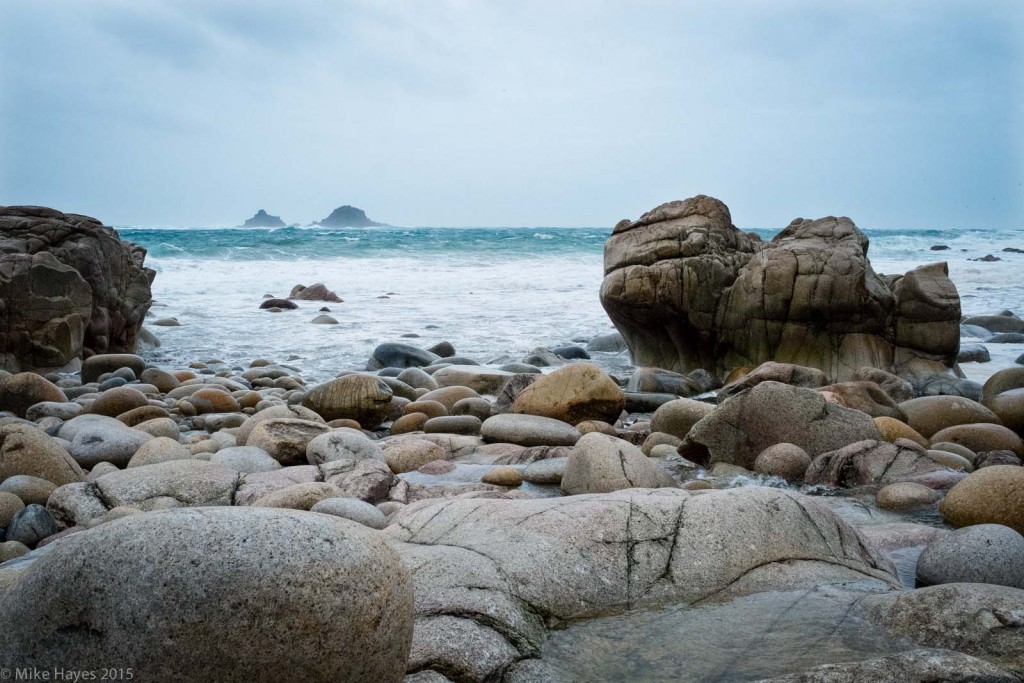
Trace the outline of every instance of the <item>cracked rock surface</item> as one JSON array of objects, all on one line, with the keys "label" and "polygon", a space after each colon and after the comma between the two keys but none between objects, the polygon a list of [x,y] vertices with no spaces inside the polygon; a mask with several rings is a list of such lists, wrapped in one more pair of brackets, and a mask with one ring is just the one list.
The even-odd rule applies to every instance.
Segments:
[{"label": "cracked rock surface", "polygon": [[897,584],[892,565],[862,544],[856,531],[804,495],[775,489],[751,488],[692,494],[676,489],[636,489],[564,498],[511,501],[484,499],[424,501],[401,510],[386,530],[413,577],[416,599],[416,618],[409,674],[430,669],[456,680],[488,680],[516,661],[537,657],[548,625],[570,619],[598,616],[619,609],[674,602],[692,604],[754,592],[852,582],[876,590],[888,590]]}]

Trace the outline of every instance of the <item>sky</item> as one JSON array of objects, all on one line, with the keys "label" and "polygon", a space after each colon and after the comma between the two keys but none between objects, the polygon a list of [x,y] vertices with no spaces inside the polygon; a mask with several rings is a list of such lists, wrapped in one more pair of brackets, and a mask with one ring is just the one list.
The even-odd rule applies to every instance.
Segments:
[{"label": "sky", "polygon": [[1024,228],[1024,3],[1019,0],[705,0],[353,0],[342,2],[241,0],[1,0],[0,5],[0,205],[35,204],[91,215],[115,226],[236,226],[260,208],[302,224],[326,217],[339,204],[357,205],[378,221],[407,226],[609,226],[671,200],[707,193],[726,202],[738,227],[780,228],[796,217],[849,216],[861,227]]}]

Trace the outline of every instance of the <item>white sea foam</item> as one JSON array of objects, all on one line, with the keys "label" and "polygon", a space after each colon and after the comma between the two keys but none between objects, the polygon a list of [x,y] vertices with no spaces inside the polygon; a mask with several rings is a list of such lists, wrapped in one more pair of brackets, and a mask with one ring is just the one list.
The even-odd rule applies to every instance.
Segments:
[{"label": "white sea foam", "polygon": [[[214,357],[240,365],[260,356],[282,361],[295,354],[307,375],[323,380],[344,369],[361,368],[375,345],[410,333],[421,335],[407,341],[425,347],[449,339],[460,353],[484,362],[517,360],[538,345],[555,346],[613,330],[597,298],[603,274],[601,248],[608,230],[410,230],[298,231],[291,228],[253,231],[132,231],[127,237],[152,247],[148,263],[159,271],[153,287],[156,317],[177,317],[182,327],[155,328],[164,345],[154,354],[155,361],[174,365]],[[924,263],[945,260],[960,292],[965,315],[1024,309],[1024,255],[1000,251],[1005,247],[1024,247],[1024,232],[873,231],[870,255],[876,272],[901,273]],[[285,297],[294,285],[323,282],[346,300],[342,303],[298,302],[301,309],[274,314],[257,309],[264,293]],[[980,381],[1024,352],[1024,344],[988,344],[993,362],[964,364],[967,376]],[[328,306],[340,325],[311,325],[322,305]],[[621,367],[628,359],[603,355],[595,360],[607,367]],[[988,252],[1003,258],[996,262],[970,261]],[[945,251],[930,251],[929,246],[942,243],[952,247]]]}]

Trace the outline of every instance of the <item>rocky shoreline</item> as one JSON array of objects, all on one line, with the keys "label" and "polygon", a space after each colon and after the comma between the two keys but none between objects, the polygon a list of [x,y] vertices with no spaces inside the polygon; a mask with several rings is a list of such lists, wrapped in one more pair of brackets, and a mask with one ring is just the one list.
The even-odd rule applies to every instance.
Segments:
[{"label": "rocky shoreline", "polygon": [[[0,392],[0,666],[40,669],[131,669],[136,680],[365,681],[771,680],[776,681],[945,680],[1022,681],[1024,665],[1024,367],[998,369],[982,384],[958,377],[947,329],[951,324],[959,347],[960,315],[930,305],[945,296],[940,274],[876,287],[865,264],[868,286],[890,322],[870,334],[834,319],[798,343],[733,345],[728,367],[692,367],[689,361],[642,366],[626,376],[606,372],[591,358],[630,347],[640,359],[670,347],[636,331],[528,354],[516,362],[488,367],[446,342],[427,349],[398,342],[381,343],[362,366],[315,385],[287,360],[255,359],[244,365],[203,358],[185,367],[156,367],[134,353],[91,353],[76,372],[3,372]],[[667,272],[706,272],[697,237],[733,227],[707,225],[706,197],[655,223],[694,236],[682,253],[655,249]],[[667,333],[680,359],[721,354],[736,326],[716,324],[697,307],[686,313],[688,334]],[[602,290],[647,295],[652,272],[644,270]],[[1024,325],[1008,313],[968,322],[996,335]],[[859,246],[856,229],[836,220],[793,224],[822,238],[825,223]],[[866,243],[831,259],[836,273],[866,262]],[[293,290],[294,297],[320,300],[334,293],[317,284]],[[845,356],[810,351],[852,336]],[[644,307],[645,325],[660,317],[654,297]],[[791,340],[799,315],[792,314],[779,338]]]}]

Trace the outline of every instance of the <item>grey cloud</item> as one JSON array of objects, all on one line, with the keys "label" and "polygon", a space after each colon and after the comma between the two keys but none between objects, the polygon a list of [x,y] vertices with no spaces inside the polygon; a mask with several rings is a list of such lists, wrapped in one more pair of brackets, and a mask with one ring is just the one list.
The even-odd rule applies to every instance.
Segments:
[{"label": "grey cloud", "polygon": [[261,206],[292,220],[312,221],[342,203],[356,204],[389,223],[413,225],[608,225],[666,200],[704,192],[722,197],[742,226],[781,226],[797,215],[847,214],[866,226],[1009,225],[1024,215],[1024,137],[1021,131],[1024,6],[1014,1],[825,3],[813,0],[689,2],[607,0],[496,2],[356,0],[345,2],[102,0],[95,2],[5,0],[0,15],[0,203],[44,203],[122,224],[234,224]]}]

